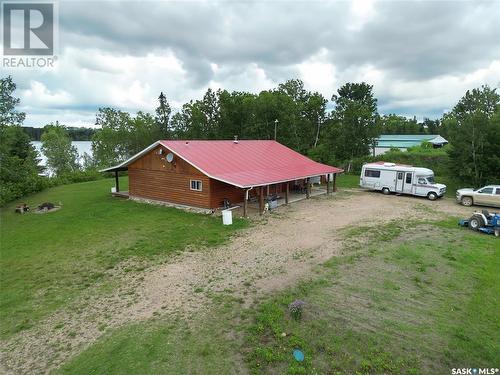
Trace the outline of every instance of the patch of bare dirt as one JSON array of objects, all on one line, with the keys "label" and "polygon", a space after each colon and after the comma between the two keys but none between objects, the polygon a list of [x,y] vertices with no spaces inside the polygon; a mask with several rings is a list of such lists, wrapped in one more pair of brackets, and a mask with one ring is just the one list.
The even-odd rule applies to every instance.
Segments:
[{"label": "patch of bare dirt", "polygon": [[291,204],[278,210],[262,219],[258,219],[254,226],[238,235],[227,246],[196,252],[186,251],[165,264],[137,272],[126,272],[124,266],[112,275],[117,281],[118,286],[110,296],[89,293],[72,306],[54,314],[31,329],[22,332],[2,343],[2,362],[8,372],[19,374],[24,373],[45,373],[57,367],[95,341],[107,329],[165,314],[179,314],[187,316],[210,308],[210,294],[215,293],[229,293],[241,298],[248,304],[263,294],[284,288],[311,274],[313,268],[341,252],[343,239],[339,229],[352,226],[381,224],[396,219],[437,219],[450,215],[468,216],[472,210],[460,206],[451,200],[439,200],[434,202],[412,197],[384,196],[378,193],[360,192],[354,190],[340,198],[324,196]]}]

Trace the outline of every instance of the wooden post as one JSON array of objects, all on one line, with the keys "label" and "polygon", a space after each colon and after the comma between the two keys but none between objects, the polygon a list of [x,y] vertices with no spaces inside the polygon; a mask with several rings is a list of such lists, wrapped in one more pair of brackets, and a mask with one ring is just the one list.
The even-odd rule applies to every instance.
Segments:
[{"label": "wooden post", "polygon": [[288,205],[289,201],[289,182],[286,182],[285,197],[285,205]]},{"label": "wooden post", "polygon": [[336,188],[336,178],[337,174],[335,172],[333,175],[333,189],[332,189],[334,193],[337,189]]},{"label": "wooden post", "polygon": [[330,174],[327,174],[326,177],[326,183],[327,195],[330,194]]},{"label": "wooden post", "polygon": [[243,217],[246,218],[247,216],[248,197],[248,195],[249,190],[245,189],[244,191],[244,195],[243,212]]},{"label": "wooden post", "polygon": [[310,180],[308,177],[306,180],[306,198],[309,199],[310,197]]},{"label": "wooden post", "polygon": [[263,186],[260,187],[259,204],[259,211],[260,215],[262,215],[264,211],[264,190]]},{"label": "wooden post", "polygon": [[119,192],[119,184],[118,171],[115,170],[115,184],[116,192]]}]

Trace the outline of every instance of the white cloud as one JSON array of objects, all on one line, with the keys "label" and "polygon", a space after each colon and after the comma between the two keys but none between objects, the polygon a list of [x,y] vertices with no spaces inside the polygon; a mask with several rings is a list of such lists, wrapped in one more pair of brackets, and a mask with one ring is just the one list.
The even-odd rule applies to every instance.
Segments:
[{"label": "white cloud", "polygon": [[311,90],[319,92],[329,99],[333,93],[338,84],[338,80],[336,74],[336,67],[329,61],[328,51],[323,47],[318,53],[297,66],[300,78],[303,80],[306,87]]},{"label": "white cloud", "polygon": [[49,90],[44,83],[40,82],[36,80],[32,80],[30,83],[30,87],[22,92],[22,96],[21,98],[24,103],[28,103],[31,108],[43,107],[57,105],[65,105],[70,104],[75,101],[70,93],[66,91],[61,89]]},{"label": "white cloud", "polygon": [[362,29],[364,25],[377,16],[376,15],[375,0],[351,0],[350,5],[350,22],[348,26],[348,30],[357,31]]}]

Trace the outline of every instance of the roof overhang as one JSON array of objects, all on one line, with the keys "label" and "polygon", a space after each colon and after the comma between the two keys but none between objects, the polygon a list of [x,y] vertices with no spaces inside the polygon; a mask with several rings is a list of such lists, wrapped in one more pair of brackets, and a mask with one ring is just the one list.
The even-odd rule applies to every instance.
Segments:
[{"label": "roof overhang", "polygon": [[[331,170],[325,173],[299,176],[294,176],[289,179],[283,180],[259,182],[255,184],[243,185],[232,182],[222,178],[211,175],[175,151],[168,148],[169,151],[192,166],[197,169],[208,177],[215,180],[223,182],[230,185],[245,189],[287,182],[319,176],[330,174],[342,173],[345,171],[331,166]],[[160,140],[155,142],[140,152],[123,162],[115,166],[99,170],[99,172],[114,172],[127,170],[129,165],[158,146],[166,147]]]},{"label": "roof overhang", "polygon": [[129,165],[133,162],[138,159],[145,154],[152,150],[156,147],[161,144],[160,141],[157,141],[152,144],[146,148],[125,161],[115,166],[99,170],[99,172],[105,172],[122,171],[127,170]]}]

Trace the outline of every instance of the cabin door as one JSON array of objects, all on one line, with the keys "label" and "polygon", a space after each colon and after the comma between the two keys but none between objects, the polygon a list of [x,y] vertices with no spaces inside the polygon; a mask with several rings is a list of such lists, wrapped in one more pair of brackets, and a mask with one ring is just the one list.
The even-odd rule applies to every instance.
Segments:
[{"label": "cabin door", "polygon": [[403,193],[410,194],[414,193],[413,192],[412,186],[413,182],[413,172],[406,172],[405,175],[404,183],[403,188]]},{"label": "cabin door", "polygon": [[403,192],[404,178],[404,172],[397,172],[396,177],[396,182],[395,191],[398,192]]}]

